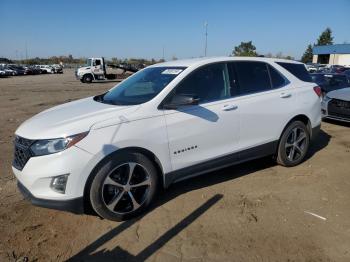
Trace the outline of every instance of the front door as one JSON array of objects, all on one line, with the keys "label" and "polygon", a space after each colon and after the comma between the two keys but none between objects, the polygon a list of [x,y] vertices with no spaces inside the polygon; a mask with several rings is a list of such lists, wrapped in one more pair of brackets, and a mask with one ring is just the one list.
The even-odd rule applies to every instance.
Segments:
[{"label": "front door", "polygon": [[93,74],[97,76],[102,75],[104,74],[103,70],[102,63],[101,59],[94,59],[93,62],[92,70]]},{"label": "front door", "polygon": [[237,150],[239,135],[239,117],[236,106],[233,102],[229,91],[228,72],[226,63],[218,63],[207,65],[197,69],[184,79],[174,90],[173,95],[193,95],[199,97],[199,105],[187,106],[173,110],[165,110],[164,113],[166,121],[169,143],[169,147],[173,170],[177,170],[197,164],[204,163],[219,157],[223,157]]}]

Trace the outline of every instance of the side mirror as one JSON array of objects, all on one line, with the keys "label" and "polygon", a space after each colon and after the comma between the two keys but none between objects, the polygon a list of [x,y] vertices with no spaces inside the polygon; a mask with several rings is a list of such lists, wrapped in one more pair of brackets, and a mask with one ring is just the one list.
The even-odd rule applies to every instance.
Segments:
[{"label": "side mirror", "polygon": [[171,100],[164,104],[163,108],[168,109],[176,109],[181,106],[198,105],[200,99],[197,97],[198,96],[181,94],[182,95],[174,95]]}]

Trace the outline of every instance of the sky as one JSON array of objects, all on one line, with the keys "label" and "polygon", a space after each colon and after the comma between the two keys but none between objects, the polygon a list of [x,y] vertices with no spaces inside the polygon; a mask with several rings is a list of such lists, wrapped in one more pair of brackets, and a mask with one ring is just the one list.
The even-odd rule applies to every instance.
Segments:
[{"label": "sky", "polygon": [[72,54],[75,57],[103,57],[162,59],[164,48],[165,59],[169,60],[174,56],[180,59],[203,56],[205,45],[205,21],[208,24],[207,56],[223,56],[230,55],[234,47],[245,41],[253,41],[259,54],[276,53],[280,52],[299,59],[309,43],[314,43],[322,31],[328,26],[332,29],[335,43],[350,43],[350,0],[227,0],[148,0],[116,1],[61,0],[57,1],[31,0],[0,0],[0,19],[1,23],[0,44],[0,57],[15,59],[26,58],[26,50],[29,57],[46,57]]}]

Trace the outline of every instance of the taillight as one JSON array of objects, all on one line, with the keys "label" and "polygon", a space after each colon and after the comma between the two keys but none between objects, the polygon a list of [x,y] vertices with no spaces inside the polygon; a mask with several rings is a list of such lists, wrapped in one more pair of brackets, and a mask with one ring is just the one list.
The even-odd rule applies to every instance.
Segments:
[{"label": "taillight", "polygon": [[322,96],[322,91],[320,87],[318,86],[317,86],[313,87],[313,88],[316,94],[320,97]]}]

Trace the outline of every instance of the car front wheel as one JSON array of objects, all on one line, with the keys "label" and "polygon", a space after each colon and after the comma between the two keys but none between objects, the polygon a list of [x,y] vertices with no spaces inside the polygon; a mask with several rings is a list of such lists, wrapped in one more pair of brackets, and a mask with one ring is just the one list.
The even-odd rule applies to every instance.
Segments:
[{"label": "car front wheel", "polygon": [[307,127],[303,122],[299,121],[294,121],[285,129],[281,137],[279,144],[277,155],[277,163],[284,166],[288,167],[295,166],[302,162],[304,160],[309,148],[310,140],[310,134]]},{"label": "car front wheel", "polygon": [[91,185],[90,192],[90,198],[91,204],[96,213],[102,217],[111,220],[118,221],[122,221],[136,216],[146,209],[151,203],[155,196],[158,181],[157,176],[157,171],[152,162],[145,156],[139,153],[126,152],[128,153],[119,154],[112,158],[102,165],[96,173]]}]

